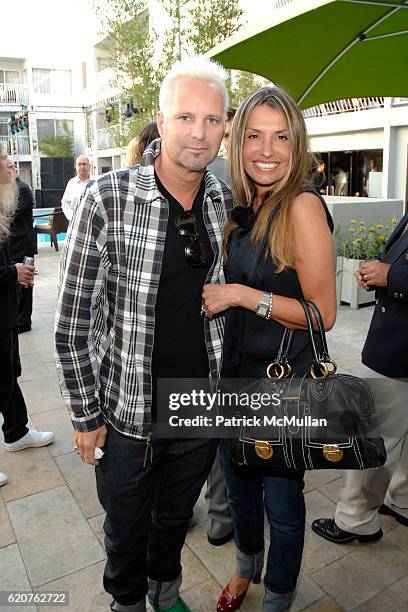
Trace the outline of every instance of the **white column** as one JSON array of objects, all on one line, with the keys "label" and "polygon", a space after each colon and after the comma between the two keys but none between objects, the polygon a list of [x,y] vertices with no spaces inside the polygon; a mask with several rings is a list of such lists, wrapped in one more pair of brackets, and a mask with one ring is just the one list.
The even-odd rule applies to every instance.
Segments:
[{"label": "white column", "polygon": [[29,59],[26,63],[27,77],[27,84],[29,100],[28,112],[29,120],[29,128],[32,172],[32,186],[34,191],[41,190],[40,157],[38,146],[38,140],[35,108],[32,104],[34,96],[34,90],[32,65]]}]

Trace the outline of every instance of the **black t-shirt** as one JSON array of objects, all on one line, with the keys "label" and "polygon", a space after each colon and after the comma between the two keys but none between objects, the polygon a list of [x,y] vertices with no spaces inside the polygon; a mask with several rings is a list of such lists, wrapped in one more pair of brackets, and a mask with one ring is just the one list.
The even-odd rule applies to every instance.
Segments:
[{"label": "black t-shirt", "polygon": [[213,252],[203,219],[204,180],[202,181],[192,207],[192,211],[196,219],[198,231],[205,250],[208,262],[208,268],[194,268],[187,263],[184,251],[188,243],[188,237],[180,235],[175,225],[175,217],[185,211],[178,201],[168,192],[155,174],[158,188],[169,204],[169,213],[160,279],[155,310],[155,327],[152,366],[153,389],[157,378],[207,378],[209,373],[209,364],[204,335],[204,324],[201,314],[202,290],[213,259]]}]

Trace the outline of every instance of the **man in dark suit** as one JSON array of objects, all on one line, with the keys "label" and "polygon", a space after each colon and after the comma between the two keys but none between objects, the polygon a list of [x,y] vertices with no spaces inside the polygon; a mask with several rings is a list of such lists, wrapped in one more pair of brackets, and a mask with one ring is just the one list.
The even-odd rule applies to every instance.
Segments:
[{"label": "man in dark suit", "polygon": [[[29,186],[18,177],[16,177],[16,183],[18,190],[18,202],[10,230],[10,252],[12,260],[16,263],[22,263],[25,256],[33,257],[37,253],[36,236],[33,224],[33,207],[34,205],[32,192]],[[26,332],[31,330],[31,322],[33,299],[33,286],[24,287],[18,284],[18,333]],[[12,166],[15,176],[16,172],[13,162],[8,162]]]},{"label": "man in dark suit", "polygon": [[378,513],[392,516],[402,525],[408,526],[408,411],[407,407],[408,383],[408,212],[403,217],[392,234],[379,258],[364,263],[356,275],[358,284],[368,290],[376,288],[376,305],[362,354],[362,373],[372,387],[375,400],[378,428],[384,437],[387,454],[387,460],[383,467],[361,471],[344,471],[344,482],[334,519],[316,519],[311,528],[319,535],[335,543],[347,543],[356,539],[363,543],[377,540],[383,536]]}]

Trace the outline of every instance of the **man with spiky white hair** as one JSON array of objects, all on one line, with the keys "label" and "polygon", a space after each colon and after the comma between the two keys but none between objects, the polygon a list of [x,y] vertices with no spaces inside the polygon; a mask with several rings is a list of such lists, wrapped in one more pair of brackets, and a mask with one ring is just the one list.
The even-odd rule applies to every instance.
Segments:
[{"label": "man with spiky white hair", "polygon": [[62,260],[56,322],[56,353],[62,393],[71,413],[78,453],[83,461],[96,466],[97,493],[107,516],[104,524],[107,559],[103,586],[114,598],[110,609],[120,612],[145,612],[147,595],[155,611],[183,612],[190,609],[179,596],[181,569],[180,557],[193,509],[214,459],[218,441],[209,439],[159,439],[155,428],[158,406],[156,383],[159,378],[203,378],[217,380],[220,374],[224,317],[211,320],[201,316],[203,284],[224,282],[222,259],[222,234],[233,201],[228,187],[205,169],[217,154],[223,136],[228,99],[223,68],[200,56],[176,63],[162,82],[157,123],[160,137],[148,146],[138,166],[106,174],[90,185],[77,210]]}]

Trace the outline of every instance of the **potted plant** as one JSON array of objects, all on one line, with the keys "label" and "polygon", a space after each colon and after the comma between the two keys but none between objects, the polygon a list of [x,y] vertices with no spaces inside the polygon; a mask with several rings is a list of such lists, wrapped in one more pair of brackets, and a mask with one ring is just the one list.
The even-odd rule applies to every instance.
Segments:
[{"label": "potted plant", "polygon": [[388,225],[379,224],[367,228],[364,220],[351,219],[349,223],[348,235],[344,236],[340,233],[340,226],[336,233],[338,245],[337,267],[336,271],[337,281],[337,290],[339,302],[348,302],[351,308],[357,309],[360,305],[375,302],[375,292],[368,292],[357,284],[354,274],[359,269],[363,262],[374,258],[380,255],[388,238],[397,224],[397,218],[393,216]]}]

